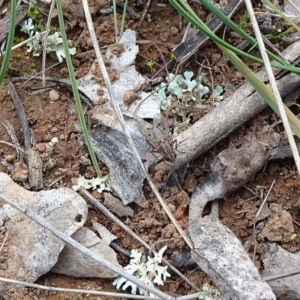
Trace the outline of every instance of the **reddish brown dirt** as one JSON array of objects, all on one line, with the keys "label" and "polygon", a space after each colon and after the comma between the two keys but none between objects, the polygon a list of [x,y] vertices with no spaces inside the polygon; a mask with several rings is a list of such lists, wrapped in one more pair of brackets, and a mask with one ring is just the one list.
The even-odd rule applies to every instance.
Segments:
[{"label": "reddish brown dirt", "polygon": [[[46,190],[53,181],[59,179],[52,187],[72,187],[72,179],[80,174],[90,178],[96,175],[92,166],[83,164],[84,158],[88,156],[86,148],[78,144],[78,139],[81,134],[76,129],[77,118],[72,94],[67,86],[57,84],[54,88],[61,94],[57,101],[50,101],[48,92],[31,96],[31,86],[37,82],[30,81],[21,88],[22,82],[15,85],[29,118],[32,141],[35,150],[39,151],[44,162],[48,162],[43,179]],[[247,188],[242,188],[221,203],[220,218],[243,242],[252,235],[252,227],[247,224],[253,219],[262,201],[257,198],[247,201],[253,197],[253,192],[265,195],[274,179],[275,185],[267,201],[280,204],[291,213],[296,222],[300,222],[299,180],[292,159],[274,162],[269,162],[265,168],[247,184]],[[179,28],[179,17],[174,8],[166,1],[152,1],[147,19],[141,24],[134,22],[127,16],[125,28],[135,29],[140,48],[136,61],[136,68],[144,75],[166,76],[164,61],[168,64],[168,71],[172,70],[175,64],[171,57],[171,50],[181,41],[186,25],[184,19],[182,29]],[[164,195],[167,204],[183,229],[187,229],[189,196],[195,187],[205,181],[210,162],[216,154],[223,150],[240,144],[245,133],[250,130],[258,133],[263,119],[266,124],[272,124],[275,118],[272,111],[268,110],[261,115],[252,120],[216,147],[192,163],[185,178],[182,192],[175,188],[167,189]],[[188,249],[177,233],[148,187],[145,186],[146,201],[141,206],[132,205],[135,211],[134,218],[122,219],[131,229],[135,230],[149,245],[161,240],[165,241],[159,243],[158,249],[167,244],[169,250],[166,259],[171,259],[177,253]],[[41,58],[33,57],[26,52],[26,46],[13,52],[10,62],[7,78],[0,88],[0,121],[10,120],[23,147],[21,128],[13,102],[7,92],[7,85],[11,76],[33,76],[41,71]],[[210,86],[220,85],[224,87],[228,83],[233,83],[238,86],[243,83],[243,78],[233,67],[224,61],[216,59],[222,56],[219,50],[213,43],[208,43],[197,56],[184,64],[184,70],[201,71],[201,62],[212,69],[204,82]],[[94,59],[93,52],[85,53],[93,49],[88,31],[82,32],[86,25],[83,18],[72,19],[73,30],[68,26],[68,38],[77,43],[77,54],[73,59],[76,76],[81,77],[87,73]],[[115,291],[111,280],[91,279],[78,279],[50,273],[39,279],[37,283],[58,287],[65,287],[109,291]],[[20,290],[13,288],[8,294],[10,299],[84,299],[85,296],[67,293],[47,292],[28,288]],[[96,209],[91,207],[87,224],[91,224],[92,219],[100,221],[119,237],[119,244],[128,249],[136,248],[143,251],[135,240],[121,230]],[[99,16],[95,14],[94,19],[100,46],[108,46],[114,44],[114,27],[112,15]],[[179,278],[169,278],[162,290],[181,295],[196,292]],[[184,274],[198,287],[211,280],[197,268]],[[45,74],[50,77],[68,78],[66,64],[63,63],[50,69]],[[15,149],[0,143],[0,161],[12,155],[16,157]],[[299,250],[300,240],[298,235],[292,242],[280,244],[286,249],[292,252]],[[55,147],[50,157],[45,151],[45,144],[54,137],[58,137],[60,141]],[[5,128],[0,125],[0,136],[2,141],[11,142]],[[153,174],[156,183],[161,183],[166,176],[159,171]],[[197,7],[197,13],[205,20],[209,14]],[[47,67],[55,63],[54,57],[47,57]],[[66,6],[66,18],[72,16],[71,7]],[[125,267],[127,259],[120,254],[119,261]],[[0,163],[0,172],[9,172],[4,165]],[[166,4],[164,9],[157,7],[157,2]],[[148,60],[154,62],[152,69],[147,66]],[[257,63],[249,66],[254,70],[258,68]],[[89,296],[89,299],[103,299],[98,296]],[[258,267],[262,267],[257,255],[256,263]],[[141,6],[137,6],[138,14],[142,14]],[[28,188],[28,182],[18,182]],[[240,12],[235,18],[236,22],[243,12]],[[299,233],[299,228],[295,224],[295,232]],[[98,195],[98,200],[103,201],[102,196]],[[121,21],[121,11],[117,17]],[[53,19],[54,26],[58,20]],[[22,35],[17,31],[16,35]]]}]

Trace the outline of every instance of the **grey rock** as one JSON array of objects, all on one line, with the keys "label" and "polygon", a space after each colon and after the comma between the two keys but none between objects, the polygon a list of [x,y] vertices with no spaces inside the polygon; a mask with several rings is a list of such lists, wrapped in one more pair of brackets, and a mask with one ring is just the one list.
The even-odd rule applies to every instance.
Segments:
[{"label": "grey rock", "polygon": [[[4,246],[6,251],[1,253],[1,258],[3,263],[0,268],[0,277],[12,278],[23,281],[32,282],[36,281],[40,276],[48,272],[56,264],[59,254],[65,245],[63,242],[46,229],[42,227],[9,205],[0,202],[0,227],[5,228],[5,232],[8,236]],[[24,208],[29,208],[52,224],[59,230],[70,236],[78,230],[86,221],[88,209],[85,201],[77,193],[70,189],[66,188],[36,192],[29,191],[19,186],[5,173],[0,173],[0,193],[14,203]],[[0,290],[4,288],[4,283],[0,283]]]},{"label": "grey rock", "polygon": [[[276,275],[299,269],[300,267],[300,253],[291,253],[285,250],[277,244],[273,243],[265,243],[263,249],[262,258],[264,266],[263,275],[267,277],[269,276]],[[294,275],[289,277],[273,280],[268,282],[275,294],[278,300],[291,300],[300,299],[300,287],[299,283],[300,279],[300,275]]]},{"label": "grey rock", "polygon": [[[118,275],[112,272],[105,267],[97,263],[92,259],[82,254],[82,253],[68,245],[66,245],[60,255],[57,264],[53,267],[51,271],[57,273],[77,277],[87,277],[110,278],[114,278],[118,276]],[[106,259],[106,260],[119,267],[122,268],[117,262],[116,253],[108,246],[92,231],[85,227],[81,227],[77,232],[73,234],[72,238],[96,254]]]}]

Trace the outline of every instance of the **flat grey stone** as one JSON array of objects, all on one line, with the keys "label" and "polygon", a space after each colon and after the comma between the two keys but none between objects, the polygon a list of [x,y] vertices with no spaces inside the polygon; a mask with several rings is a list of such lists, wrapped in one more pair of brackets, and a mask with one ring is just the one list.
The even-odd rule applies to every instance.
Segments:
[{"label": "flat grey stone", "polygon": [[[5,203],[0,202],[0,227],[7,236],[1,254],[0,277],[12,278],[23,281],[30,282],[34,282],[42,275],[46,273],[56,264],[59,254],[65,245],[63,242],[46,229],[42,227],[9,205]],[[29,208],[52,224],[59,230],[70,236],[78,230],[86,221],[88,210],[87,205],[83,198],[69,188],[63,188],[45,191],[35,192],[28,191],[17,184],[5,173],[0,173],[0,193],[14,203],[24,208]],[[5,288],[5,284],[0,282],[0,290]]]}]

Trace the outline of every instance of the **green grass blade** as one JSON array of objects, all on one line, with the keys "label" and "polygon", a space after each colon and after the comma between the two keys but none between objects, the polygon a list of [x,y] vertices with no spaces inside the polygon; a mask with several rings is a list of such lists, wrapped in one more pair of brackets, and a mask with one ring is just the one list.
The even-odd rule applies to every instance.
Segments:
[{"label": "green grass blade", "polygon": [[[249,59],[256,62],[263,64],[263,60],[242,51],[231,45],[227,43],[221,39],[204,24],[194,12],[190,6],[183,0],[170,0],[170,2],[179,12],[183,16],[195,26],[202,32],[210,38],[216,43],[230,50],[234,53],[238,55]],[[294,67],[283,60],[279,58],[272,54],[269,55],[277,61],[271,63],[272,66],[278,68],[292,72],[300,75],[300,68]],[[235,24],[228,18],[225,16],[237,30],[238,33],[242,33],[246,40],[250,42],[256,43],[256,41],[251,37],[247,35],[247,39],[245,33]],[[224,14],[220,11],[214,7],[213,7],[216,13],[217,17],[222,15],[222,19],[223,21]],[[230,28],[229,23],[226,23]],[[207,0],[200,0],[203,1]]]},{"label": "green grass blade", "polygon": [[127,8],[128,0],[125,0],[124,6],[123,9],[122,19],[121,23],[121,27],[119,36],[116,42],[116,44],[118,44],[122,37],[124,30],[124,26],[125,22],[126,12]]},{"label": "green grass blade", "polygon": [[0,85],[1,85],[4,79],[7,69],[9,63],[9,59],[11,54],[11,49],[12,49],[15,31],[16,16],[17,6],[17,1],[15,0],[11,0],[11,5],[10,10],[11,8],[10,15],[10,21],[8,38],[6,48],[1,67],[0,74]]},{"label": "green grass blade", "polygon": [[85,140],[92,162],[98,177],[101,177],[101,171],[99,167],[95,153],[91,143],[87,127],[85,120],[81,102],[78,90],[71,58],[70,54],[64,25],[64,21],[62,9],[60,0],[56,0],[56,4],[59,22],[61,34],[62,36],[64,49],[67,65],[68,70],[71,84],[76,105],[78,116]]},{"label": "green grass blade", "polygon": [[248,13],[245,13],[242,17],[238,26],[241,30],[244,30],[245,25],[248,18]]}]

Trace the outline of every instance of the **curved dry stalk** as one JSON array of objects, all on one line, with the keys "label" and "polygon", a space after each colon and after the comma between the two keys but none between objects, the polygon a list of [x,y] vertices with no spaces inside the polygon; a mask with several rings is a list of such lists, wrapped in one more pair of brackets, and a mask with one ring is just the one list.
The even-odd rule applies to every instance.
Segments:
[{"label": "curved dry stalk", "polygon": [[115,273],[125,278],[129,281],[137,285],[143,289],[159,297],[164,300],[175,300],[175,297],[166,294],[138,279],[124,270],[120,268],[108,261],[104,258],[96,254],[79,243],[64,233],[60,231],[46,220],[42,217],[37,214],[29,208],[24,208],[12,202],[7,198],[0,194],[0,200],[10,205],[17,210],[25,215],[38,224],[47,229],[57,237],[72,247],[79,251],[83,254],[91,258],[97,262],[110,270]]},{"label": "curved dry stalk", "polygon": [[250,0],[245,0],[246,7],[249,14],[252,25],[258,44],[261,55],[264,62],[265,66],[273,92],[277,101],[277,104],[279,111],[289,143],[291,148],[297,169],[300,175],[300,157],[297,148],[290,126],[280,94],[272,69],[266,50],[263,40],[254,12],[252,5]]},{"label": "curved dry stalk", "polygon": [[159,192],[153,183],[143,163],[133,142],[124,120],[122,113],[115,99],[115,95],[113,90],[111,84],[101,53],[99,47],[92,20],[91,15],[89,9],[87,0],[82,1],[86,19],[95,52],[98,64],[101,70],[102,75],[109,94],[113,105],[125,135],[132,151],[138,162],[151,188],[168,216],[189,247],[192,249],[193,247],[192,243],[178,223],[177,221],[167,206]]}]

